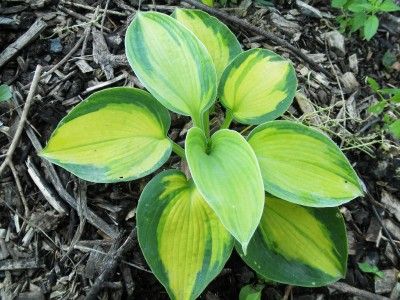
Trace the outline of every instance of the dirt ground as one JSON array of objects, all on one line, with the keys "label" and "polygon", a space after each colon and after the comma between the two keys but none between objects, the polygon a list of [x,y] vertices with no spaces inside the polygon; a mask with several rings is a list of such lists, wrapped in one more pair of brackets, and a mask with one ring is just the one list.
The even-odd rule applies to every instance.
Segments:
[{"label": "dirt ground", "polygon": [[[165,291],[148,269],[133,233],[129,236],[128,245],[122,252],[121,246],[135,227],[135,208],[141,191],[150,177],[128,183],[112,184],[91,184],[78,179],[69,173],[40,159],[36,153],[46,142],[58,122],[74,106],[93,92],[111,86],[142,86],[129,67],[124,54],[124,36],[126,28],[139,8],[137,0],[90,1],[2,0],[0,4],[0,82],[12,86],[15,95],[12,100],[0,103],[0,164],[3,160],[18,126],[36,66],[44,67],[28,116],[27,123],[12,157],[12,168],[7,167],[0,177],[0,286],[2,299],[76,299],[91,295],[103,299],[168,299]],[[345,287],[333,286],[313,289],[266,283],[262,299],[367,299],[365,292],[373,293],[372,299],[400,299],[399,267],[400,227],[400,143],[386,131],[382,118],[366,111],[378,98],[365,83],[365,76],[372,76],[384,87],[400,87],[400,28],[382,17],[382,25],[377,35],[367,43],[358,34],[348,35],[337,32],[338,25],[335,18],[341,12],[331,8],[327,0],[310,0],[311,9],[299,1],[284,1],[244,0],[240,3],[217,8],[287,41],[324,70],[317,69],[283,46],[236,23],[223,20],[237,35],[244,48],[264,47],[293,60],[299,81],[299,91],[292,106],[283,118],[297,120],[325,131],[339,144],[366,185],[371,197],[361,198],[341,207],[348,228],[349,258]],[[255,273],[242,262],[237,254],[233,254],[222,272],[207,288],[199,299],[237,299],[241,286],[260,282]],[[142,1],[140,9],[171,13],[175,8],[190,5],[176,1]],[[173,115],[170,136],[179,144],[190,126],[188,118]],[[359,262],[367,262],[383,271],[383,278],[360,271]],[[217,128],[223,119],[222,108],[217,107],[210,124]],[[177,158],[173,156],[161,169],[177,168]],[[4,55],[11,47],[14,54],[3,64]],[[97,287],[95,283],[105,269],[107,274]],[[21,42],[24,35],[28,38]]]}]

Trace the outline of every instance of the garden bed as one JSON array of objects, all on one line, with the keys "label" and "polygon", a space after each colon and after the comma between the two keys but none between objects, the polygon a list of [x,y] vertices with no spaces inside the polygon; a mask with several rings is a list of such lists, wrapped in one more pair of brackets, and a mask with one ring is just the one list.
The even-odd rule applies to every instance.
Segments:
[{"label": "garden bed", "polygon": [[[64,170],[51,165],[36,155],[63,116],[74,106],[91,94],[106,87],[125,86],[143,87],[131,70],[124,55],[124,37],[126,29],[139,7],[137,1],[60,1],[33,0],[29,1],[5,1],[0,4],[0,82],[10,85],[14,92],[13,99],[0,103],[0,163],[5,159],[13,137],[18,130],[29,90],[34,92],[25,127],[12,155],[11,166],[4,169],[0,177],[0,286],[3,299],[74,299],[88,295],[105,299],[168,299],[167,293],[148,268],[138,246],[135,233],[135,210],[140,193],[150,177],[126,183],[110,184],[94,184],[80,180]],[[335,17],[341,12],[332,8],[327,1],[294,2],[276,1],[274,5],[268,1],[244,1],[240,3],[207,10],[225,22],[239,38],[244,49],[260,47],[272,50],[293,61],[299,81],[299,89],[293,104],[283,118],[300,121],[326,132],[343,150],[369,191],[369,195],[341,207],[348,231],[349,255],[347,277],[338,284],[312,289],[264,282],[263,299],[365,299],[399,298],[400,204],[400,141],[388,132],[381,116],[371,114],[367,109],[378,101],[378,97],[365,82],[366,75],[375,78],[382,87],[400,87],[400,27],[396,27],[396,14],[383,16],[380,30],[369,42],[363,40],[358,34],[346,35],[339,32]],[[229,260],[222,272],[206,289],[200,299],[236,299],[243,285],[262,283],[258,276],[234,254]],[[183,142],[191,119],[173,114],[170,136],[177,143]],[[191,1],[154,3],[144,0],[139,9],[170,13],[177,7],[189,7]],[[222,108],[218,105],[212,115],[211,128],[218,128],[223,120]],[[358,263],[366,263],[381,270],[381,277],[361,270]],[[177,157],[172,156],[162,168],[179,167]],[[33,78],[37,65],[44,67],[36,86]],[[249,131],[245,126],[233,123],[235,129]]]}]

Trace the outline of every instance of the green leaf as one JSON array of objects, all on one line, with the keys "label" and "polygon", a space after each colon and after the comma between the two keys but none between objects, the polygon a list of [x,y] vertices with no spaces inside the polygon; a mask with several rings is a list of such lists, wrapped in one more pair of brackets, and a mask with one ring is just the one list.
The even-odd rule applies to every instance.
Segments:
[{"label": "green leaf", "polygon": [[390,69],[395,64],[397,60],[397,56],[395,52],[390,50],[387,50],[384,54],[382,58],[382,64],[386,67],[384,68]]},{"label": "green leaf", "polygon": [[341,205],[363,194],[361,183],[352,167],[342,152],[330,138],[318,131],[309,127],[289,121],[272,121],[256,127],[251,133],[248,140],[258,158],[264,183],[264,187],[266,191],[285,200],[302,205],[316,207],[328,207]]},{"label": "green leaf", "polygon": [[391,102],[396,103],[400,103],[400,92],[399,92],[395,94],[388,100]]},{"label": "green leaf", "polygon": [[387,101],[380,101],[372,105],[368,108],[368,112],[375,114],[379,114],[383,112],[383,111],[387,105]]},{"label": "green leaf", "polygon": [[380,271],[378,267],[374,265],[372,265],[367,262],[362,262],[364,263],[358,263],[360,270],[366,273],[371,273],[381,278],[384,278],[384,272]]},{"label": "green leaf", "polygon": [[241,46],[236,37],[227,26],[216,18],[200,10],[190,9],[176,9],[172,16],[194,33],[206,47],[212,58],[215,66],[218,81],[222,74],[222,73],[226,67],[238,54],[242,52]]},{"label": "green leaf", "polygon": [[337,17],[337,21],[339,22],[339,31],[343,33],[346,31],[347,26],[351,25],[350,24],[350,23],[349,19],[347,19],[343,17]]},{"label": "green leaf", "polygon": [[380,90],[380,86],[377,82],[376,80],[371,77],[368,76],[366,77],[367,83],[373,91],[378,92]]},{"label": "green leaf", "polygon": [[395,121],[391,124],[389,126],[389,130],[393,135],[395,137],[399,139],[400,139],[400,120],[397,120]]},{"label": "green leaf", "polygon": [[262,292],[264,285],[258,285],[254,286],[250,284],[242,287],[239,294],[239,300],[261,300]]},{"label": "green leaf", "polygon": [[369,16],[364,25],[364,36],[367,41],[369,41],[377,32],[379,25],[379,20],[376,15],[373,15]]},{"label": "green leaf", "polygon": [[11,88],[7,85],[6,84],[2,84],[1,86],[0,84],[0,102],[9,100],[12,96]]},{"label": "green leaf", "polygon": [[165,287],[171,299],[181,300],[196,299],[205,288],[221,271],[233,249],[233,239],[197,190],[192,180],[188,181],[182,172],[174,170],[168,170],[159,174],[148,183],[140,197],[137,209],[137,226],[139,243],[146,260],[154,274]]},{"label": "green leaf", "polygon": [[363,27],[365,22],[367,18],[367,14],[366,14],[362,12],[361,13],[357,13],[352,17],[350,21],[351,27],[351,32],[355,32],[356,31]]},{"label": "green leaf", "polygon": [[235,247],[244,261],[259,274],[268,279],[282,283],[301,286],[312,287],[322,286],[336,281],[345,276],[347,261],[347,243],[345,225],[339,210],[335,208],[315,208],[305,207],[287,202],[272,196],[267,196],[263,215],[260,224],[249,245],[247,255],[243,254],[239,246]]},{"label": "green leaf", "polygon": [[400,89],[398,88],[383,88],[379,90],[380,93],[388,95],[400,94]]},{"label": "green leaf", "polygon": [[225,70],[222,76],[218,91],[222,104],[233,113],[234,119],[245,124],[259,124],[276,118],[285,112],[292,102],[297,88],[297,81],[294,69],[290,61],[285,59],[271,51],[263,49],[252,49],[239,54],[229,66]]},{"label": "green leaf", "polygon": [[380,6],[379,5],[379,10],[385,12],[393,12],[400,11],[400,6],[396,4],[393,0],[384,0]]},{"label": "green leaf", "polygon": [[253,151],[245,139],[237,132],[225,129],[215,133],[208,142],[204,134],[199,128],[192,127],[187,134],[185,149],[190,172],[197,187],[204,198],[230,233],[242,244],[243,249],[245,249],[260,220],[264,204],[264,197],[263,184],[258,163]]},{"label": "green leaf", "polygon": [[192,32],[172,17],[156,12],[138,12],[135,18],[129,26],[126,33],[125,44],[127,58],[133,70],[145,87],[167,108],[177,113],[191,116],[198,121],[203,113],[213,104],[216,96],[216,73],[212,59],[206,48]]},{"label": "green leaf", "polygon": [[355,13],[363,12],[367,13],[371,11],[373,8],[373,7],[370,3],[366,2],[367,3],[355,3],[348,6],[348,10]]},{"label": "green leaf", "polygon": [[92,182],[110,182],[129,181],[149,174],[160,167],[169,158],[172,148],[171,143],[166,135],[170,125],[170,117],[168,111],[157,102],[149,93],[133,88],[110,88],[93,94],[74,108],[59,124],[53,133],[46,147],[40,155],[69,171],[79,177]]},{"label": "green leaf", "polygon": [[345,5],[348,0],[332,0],[331,2],[331,6],[335,8],[341,8]]}]

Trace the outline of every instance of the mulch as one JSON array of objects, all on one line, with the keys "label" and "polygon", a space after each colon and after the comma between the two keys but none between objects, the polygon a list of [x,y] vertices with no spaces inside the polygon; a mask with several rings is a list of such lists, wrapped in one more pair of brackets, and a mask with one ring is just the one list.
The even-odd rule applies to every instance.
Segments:
[{"label": "mulch", "polygon": [[[85,182],[39,158],[37,154],[63,116],[73,107],[93,92],[112,86],[142,86],[129,67],[124,54],[124,36],[126,28],[139,7],[136,0],[97,1],[41,0],[19,1],[11,0],[0,3],[0,82],[11,85],[15,94],[11,101],[0,103],[0,163],[4,160],[20,123],[20,119],[30,88],[35,92],[23,132],[9,164],[0,175],[0,286],[2,299],[97,299],[167,299],[167,294],[149,270],[137,244],[135,230],[135,209],[140,193],[151,176],[133,182],[113,184],[94,184]],[[367,108],[378,100],[365,82],[365,76],[372,76],[383,86],[400,87],[400,31],[389,23],[383,23],[377,35],[368,43],[357,34],[343,35],[338,32],[335,17],[339,12],[331,8],[328,1],[316,0],[307,2],[312,9],[300,1],[276,1],[274,5],[267,1],[244,0],[240,3],[209,11],[218,16],[236,33],[244,48],[265,47],[294,61],[299,81],[299,91],[292,106],[283,118],[294,119],[321,129],[331,136],[343,150],[366,185],[370,196],[355,200],[341,207],[348,230],[349,251],[348,272],[341,284],[315,289],[288,286],[269,282],[263,290],[264,299],[400,299],[399,267],[400,231],[400,142],[385,131],[382,119],[367,112]],[[241,286],[259,282],[257,275],[242,262],[237,254],[233,254],[222,272],[201,295],[200,299],[237,299]],[[139,9],[170,13],[177,7],[190,6],[186,1],[160,2],[143,1]],[[173,115],[170,136],[178,143],[182,142],[190,125],[189,118]],[[362,272],[358,266],[359,262],[368,262],[384,272],[383,278]],[[217,129],[223,118],[222,108],[217,106],[210,122]],[[37,64],[43,67],[38,86],[31,86]],[[179,168],[178,159],[172,156],[162,169]],[[394,59],[390,65],[382,61],[389,53]],[[233,123],[238,131],[246,128]]]}]

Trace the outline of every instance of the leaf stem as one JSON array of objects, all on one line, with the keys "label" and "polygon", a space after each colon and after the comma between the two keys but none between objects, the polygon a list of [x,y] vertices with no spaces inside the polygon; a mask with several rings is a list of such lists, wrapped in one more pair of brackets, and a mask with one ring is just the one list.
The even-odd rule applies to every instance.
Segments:
[{"label": "leaf stem", "polygon": [[222,124],[220,129],[225,129],[229,128],[230,125],[233,119],[233,114],[231,110],[227,110],[226,112],[226,116],[224,121],[223,124]]},{"label": "leaf stem", "polygon": [[210,134],[209,119],[209,110],[208,110],[203,113],[203,121],[204,131],[207,138],[210,138]]},{"label": "leaf stem", "polygon": [[178,144],[177,143],[170,139],[170,140],[172,144],[172,151],[177,155],[183,159],[185,159],[185,151],[183,147],[182,147]]},{"label": "leaf stem", "polygon": [[209,116],[209,112],[207,111],[202,114],[198,115],[194,114],[192,116],[193,125],[196,127],[200,128],[205,134],[208,139],[210,135],[209,128],[209,122],[208,118]]}]

